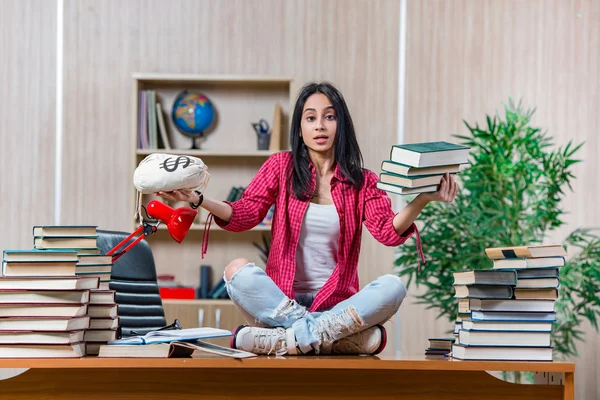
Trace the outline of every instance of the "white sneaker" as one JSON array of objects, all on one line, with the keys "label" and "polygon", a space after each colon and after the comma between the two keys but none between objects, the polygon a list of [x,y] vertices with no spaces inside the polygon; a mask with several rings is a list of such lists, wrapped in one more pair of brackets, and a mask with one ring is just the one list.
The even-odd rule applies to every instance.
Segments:
[{"label": "white sneaker", "polygon": [[291,328],[287,329],[281,328],[263,328],[241,325],[235,330],[230,343],[230,347],[261,355],[267,355],[274,354],[278,355],[291,354],[296,354],[296,344],[294,332]]},{"label": "white sneaker", "polygon": [[341,339],[333,343],[330,354],[337,354],[356,355],[360,354],[367,355],[375,355],[380,353],[385,348],[387,341],[387,336],[385,328],[381,325],[376,325]]}]

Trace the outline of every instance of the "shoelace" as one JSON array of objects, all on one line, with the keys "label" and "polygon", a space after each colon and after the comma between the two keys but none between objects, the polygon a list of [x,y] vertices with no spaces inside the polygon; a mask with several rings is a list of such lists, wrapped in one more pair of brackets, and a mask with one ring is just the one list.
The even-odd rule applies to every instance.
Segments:
[{"label": "shoelace", "polygon": [[287,349],[284,330],[280,328],[274,329],[264,329],[256,333],[254,337],[254,351],[262,355],[266,350],[269,356],[276,348],[275,355],[283,355],[287,353]]}]

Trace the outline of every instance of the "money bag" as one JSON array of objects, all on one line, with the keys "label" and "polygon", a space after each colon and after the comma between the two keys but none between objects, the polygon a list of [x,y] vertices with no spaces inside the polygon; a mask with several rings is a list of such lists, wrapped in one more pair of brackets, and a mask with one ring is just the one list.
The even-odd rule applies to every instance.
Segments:
[{"label": "money bag", "polygon": [[208,172],[208,168],[200,158],[184,155],[174,155],[162,153],[154,153],[149,155],[140,162],[134,173],[133,180],[134,185],[138,191],[143,194],[151,194],[160,191],[169,192],[178,189],[184,189],[195,190],[203,193],[211,176]]}]

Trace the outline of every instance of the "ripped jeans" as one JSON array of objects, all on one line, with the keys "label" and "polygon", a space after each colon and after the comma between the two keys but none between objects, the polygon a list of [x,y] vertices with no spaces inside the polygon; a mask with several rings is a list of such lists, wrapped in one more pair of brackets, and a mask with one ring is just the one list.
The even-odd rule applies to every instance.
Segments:
[{"label": "ripped jeans", "polygon": [[261,268],[252,263],[248,263],[233,275],[232,279],[226,282],[227,291],[233,302],[252,326],[291,328],[295,333],[297,349],[304,354],[314,350],[316,354],[329,354],[333,342],[378,324],[383,324],[396,313],[406,294],[406,289],[399,277],[390,274],[382,276],[369,284],[353,296],[339,303],[330,309],[322,312],[309,312],[308,308],[315,296],[311,294],[298,294],[294,300],[289,299],[266,274]]}]

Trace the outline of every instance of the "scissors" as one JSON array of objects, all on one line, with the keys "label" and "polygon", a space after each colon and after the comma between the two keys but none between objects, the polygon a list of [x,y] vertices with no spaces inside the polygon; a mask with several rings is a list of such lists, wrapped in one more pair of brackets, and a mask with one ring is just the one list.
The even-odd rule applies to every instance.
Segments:
[{"label": "scissors", "polygon": [[268,123],[265,119],[261,119],[256,123],[252,123],[252,125],[257,135],[265,135],[269,133],[269,131],[270,127]]}]

